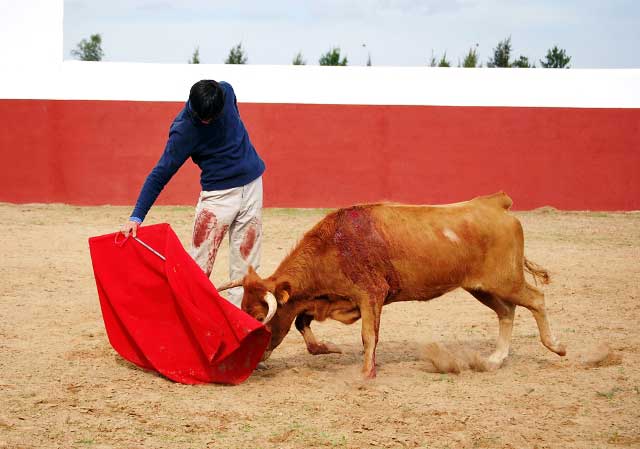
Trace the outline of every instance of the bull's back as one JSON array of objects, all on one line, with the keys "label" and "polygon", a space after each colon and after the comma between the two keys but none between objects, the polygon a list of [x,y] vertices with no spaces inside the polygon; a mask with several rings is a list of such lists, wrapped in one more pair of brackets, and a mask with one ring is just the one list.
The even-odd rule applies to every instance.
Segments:
[{"label": "bull's back", "polygon": [[376,205],[370,210],[373,220],[387,245],[389,259],[397,277],[406,290],[434,289],[430,292],[422,291],[423,296],[436,296],[461,285],[477,276],[495,259],[507,257],[514,259],[522,256],[522,230],[518,220],[506,212],[512,203],[506,194],[496,194],[485,197],[480,197],[466,202],[440,206]]}]

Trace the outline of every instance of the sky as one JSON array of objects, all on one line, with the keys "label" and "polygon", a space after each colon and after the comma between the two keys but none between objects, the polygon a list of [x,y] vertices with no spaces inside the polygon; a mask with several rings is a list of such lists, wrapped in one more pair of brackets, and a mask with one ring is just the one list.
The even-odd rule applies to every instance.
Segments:
[{"label": "sky", "polygon": [[640,0],[281,0],[154,0],[64,0],[64,59],[72,59],[70,52],[84,38],[96,33],[103,35],[104,61],[171,63],[186,63],[198,46],[201,63],[223,63],[232,47],[241,42],[250,64],[290,64],[299,51],[308,64],[316,66],[321,55],[338,46],[350,65],[365,65],[369,56],[373,66],[426,66],[433,55],[439,59],[444,53],[454,66],[461,62],[470,48],[477,48],[480,60],[485,65],[499,41],[511,36],[513,57],[526,56],[538,66],[548,49],[556,45],[566,50],[573,68],[640,68]]}]

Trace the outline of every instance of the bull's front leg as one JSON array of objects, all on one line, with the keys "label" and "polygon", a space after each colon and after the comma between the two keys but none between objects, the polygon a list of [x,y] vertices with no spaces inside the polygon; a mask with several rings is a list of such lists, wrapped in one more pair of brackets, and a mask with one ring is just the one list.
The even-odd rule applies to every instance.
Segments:
[{"label": "bull's front leg", "polygon": [[332,343],[328,342],[318,342],[310,327],[311,321],[313,320],[313,316],[303,313],[296,317],[295,324],[296,328],[302,335],[309,353],[314,355],[334,353],[340,353],[342,352],[340,348]]},{"label": "bull's front leg", "polygon": [[364,361],[362,371],[363,377],[371,379],[376,378],[376,348],[378,340],[381,312],[384,302],[385,294],[366,295],[360,302],[360,311],[362,319],[362,340],[364,348]]}]

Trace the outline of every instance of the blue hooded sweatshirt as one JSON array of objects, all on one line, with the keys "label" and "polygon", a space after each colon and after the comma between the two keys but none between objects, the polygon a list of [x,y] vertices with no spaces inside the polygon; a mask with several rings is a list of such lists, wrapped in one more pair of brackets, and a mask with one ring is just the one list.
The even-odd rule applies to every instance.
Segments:
[{"label": "blue hooded sweatshirt", "polygon": [[222,190],[243,186],[253,181],[263,174],[265,165],[253,146],[239,114],[236,97],[231,85],[226,82],[220,82],[224,95],[224,105],[221,115],[206,125],[195,117],[188,102],[174,120],[170,128],[168,141],[162,156],[145,181],[131,216],[132,220],[142,222],[151,207],[166,184],[189,157],[201,168],[200,183],[203,191]]}]

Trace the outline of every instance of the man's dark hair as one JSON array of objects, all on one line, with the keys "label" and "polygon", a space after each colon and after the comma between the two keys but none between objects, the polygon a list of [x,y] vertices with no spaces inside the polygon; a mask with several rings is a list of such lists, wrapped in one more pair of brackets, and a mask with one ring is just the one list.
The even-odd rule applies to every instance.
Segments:
[{"label": "man's dark hair", "polygon": [[224,92],[220,85],[215,80],[200,80],[193,85],[190,91],[189,99],[191,108],[200,120],[210,120],[216,118],[222,111],[224,104]]}]

